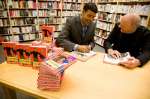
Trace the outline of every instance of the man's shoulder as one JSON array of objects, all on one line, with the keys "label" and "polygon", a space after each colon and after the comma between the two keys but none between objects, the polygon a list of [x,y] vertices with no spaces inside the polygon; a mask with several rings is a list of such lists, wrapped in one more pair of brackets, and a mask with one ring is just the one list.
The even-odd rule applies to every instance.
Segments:
[{"label": "man's shoulder", "polygon": [[120,23],[121,22],[118,22],[114,25],[118,27],[119,27]]},{"label": "man's shoulder", "polygon": [[77,16],[71,16],[73,17],[69,17],[67,20],[71,22],[75,22],[79,21],[79,18],[81,17]]},{"label": "man's shoulder", "polygon": [[150,32],[147,27],[140,25],[137,29],[138,31],[143,32],[149,31]]},{"label": "man's shoulder", "polygon": [[114,28],[116,30],[120,30],[120,26],[119,28],[120,23],[118,22],[119,23],[115,23]]}]

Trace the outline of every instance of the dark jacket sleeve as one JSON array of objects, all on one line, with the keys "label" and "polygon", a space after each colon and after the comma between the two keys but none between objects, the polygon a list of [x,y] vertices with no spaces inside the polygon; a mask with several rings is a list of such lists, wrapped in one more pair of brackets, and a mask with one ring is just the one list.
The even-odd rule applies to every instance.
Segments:
[{"label": "dark jacket sleeve", "polygon": [[110,33],[108,37],[104,42],[104,47],[106,54],[107,52],[107,50],[111,48],[112,48],[113,44],[115,40],[115,36],[118,31],[119,27],[118,28],[118,23],[116,24],[115,25],[113,29]]},{"label": "dark jacket sleeve", "polygon": [[150,31],[149,30],[145,28],[143,32],[144,36],[143,41],[144,39],[143,43],[143,47],[140,55],[137,57],[136,58],[140,60],[141,64],[141,66],[148,62],[150,59]]},{"label": "dark jacket sleeve", "polygon": [[64,27],[61,32],[61,33],[56,40],[56,45],[60,47],[62,47],[66,50],[68,51],[72,51],[75,45],[75,43],[71,42],[70,38],[69,37],[70,34],[69,34],[71,30],[71,19],[67,19],[66,22],[66,23]]}]

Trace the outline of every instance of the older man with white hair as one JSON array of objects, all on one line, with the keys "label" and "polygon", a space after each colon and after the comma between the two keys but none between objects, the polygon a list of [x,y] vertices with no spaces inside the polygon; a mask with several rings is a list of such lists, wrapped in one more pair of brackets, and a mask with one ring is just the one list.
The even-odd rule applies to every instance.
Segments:
[{"label": "older man with white hair", "polygon": [[104,43],[104,47],[106,52],[107,53],[112,56],[112,57],[117,58],[121,56],[121,53],[128,52],[129,52],[132,57],[130,57],[127,61],[123,62],[122,62],[119,64],[128,68],[134,68],[139,66],[140,67],[144,65],[149,59],[150,61],[150,30],[147,30],[149,29],[145,27],[140,25],[140,23],[141,19],[139,15],[135,14],[126,14],[120,18],[120,22],[115,25],[109,36],[105,41]]}]

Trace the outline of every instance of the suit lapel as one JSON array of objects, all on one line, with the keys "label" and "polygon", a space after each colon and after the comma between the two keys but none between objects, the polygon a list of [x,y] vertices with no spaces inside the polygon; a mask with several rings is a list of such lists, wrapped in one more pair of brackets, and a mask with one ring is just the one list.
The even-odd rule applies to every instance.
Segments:
[{"label": "suit lapel", "polygon": [[82,27],[80,19],[80,15],[77,19],[77,24],[76,22],[75,28],[76,26],[78,30],[77,35],[78,38],[76,38],[80,41],[78,42],[82,42]]}]

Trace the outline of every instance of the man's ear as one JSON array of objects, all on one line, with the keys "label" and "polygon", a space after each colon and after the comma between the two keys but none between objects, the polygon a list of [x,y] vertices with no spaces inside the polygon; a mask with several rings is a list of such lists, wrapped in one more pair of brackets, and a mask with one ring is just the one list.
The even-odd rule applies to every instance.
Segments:
[{"label": "man's ear", "polygon": [[120,23],[123,18],[123,16],[121,16],[119,20]]},{"label": "man's ear", "polygon": [[82,11],[82,14],[86,13],[85,12],[84,8]]}]

